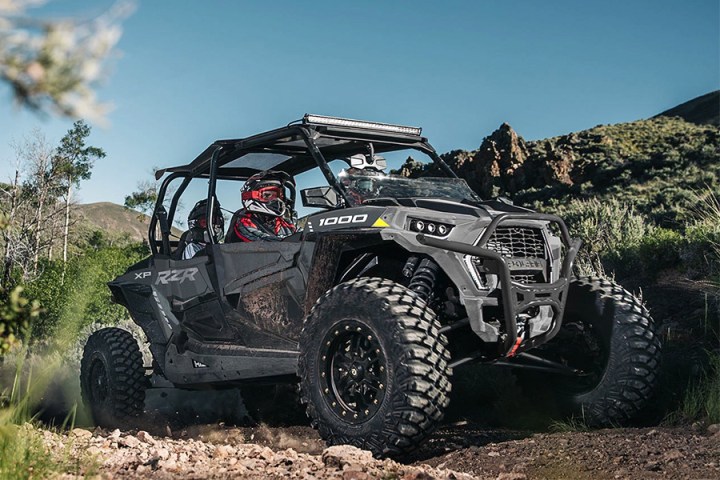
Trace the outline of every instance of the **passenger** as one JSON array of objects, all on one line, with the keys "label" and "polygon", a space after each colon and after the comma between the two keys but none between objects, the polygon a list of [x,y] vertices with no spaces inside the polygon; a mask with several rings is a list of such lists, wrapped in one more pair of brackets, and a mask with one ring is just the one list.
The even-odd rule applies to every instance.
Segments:
[{"label": "passenger", "polygon": [[[226,239],[226,243],[239,242],[247,242],[260,240],[267,241],[279,241],[296,232],[294,205],[295,183],[291,176],[284,172],[276,171],[264,171],[251,176],[246,182],[241,192],[243,208],[235,212],[231,221],[231,227]],[[289,198],[286,198],[285,189],[289,190]]]},{"label": "passenger", "polygon": [[[188,230],[184,232],[180,239],[177,252],[181,252],[181,259],[189,259],[193,257],[200,251],[205,248],[209,241],[207,231],[206,211],[207,207],[207,198],[197,202],[188,215]],[[224,231],[224,219],[220,207],[219,202],[215,199],[213,213],[213,229],[216,240],[221,241]]]}]

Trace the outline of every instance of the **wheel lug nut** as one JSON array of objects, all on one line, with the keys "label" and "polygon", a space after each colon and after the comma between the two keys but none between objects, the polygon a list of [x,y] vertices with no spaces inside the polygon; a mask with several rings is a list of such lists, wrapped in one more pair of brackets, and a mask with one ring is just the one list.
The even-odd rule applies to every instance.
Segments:
[{"label": "wheel lug nut", "polygon": [[373,402],[373,404],[377,405],[378,404],[378,400],[376,399],[374,399]]},{"label": "wheel lug nut", "polygon": [[343,410],[342,412],[342,416],[346,416],[346,414],[347,412]]},{"label": "wheel lug nut", "polygon": [[353,416],[356,420],[358,418],[358,414],[354,414]]},{"label": "wheel lug nut", "polygon": [[376,352],[378,355],[380,353],[380,349],[376,349],[375,353]]},{"label": "wheel lug nut", "polygon": [[324,355],[322,358],[323,361],[325,361],[327,357]]},{"label": "wheel lug nut", "polygon": [[347,324],[345,327],[345,330],[349,330],[350,328],[349,324],[348,326]]},{"label": "wheel lug nut", "polygon": [[384,371],[384,366],[380,366],[380,370],[381,372]]},{"label": "wheel lug nut", "polygon": [[364,412],[365,415],[369,415],[369,410],[366,409]]},{"label": "wheel lug nut", "polygon": [[325,378],[324,377],[326,376],[326,373],[324,372],[322,372],[321,377]]},{"label": "wheel lug nut", "polygon": [[368,335],[367,338],[368,340],[372,340],[372,336],[370,335]]},{"label": "wheel lug nut", "polygon": [[324,393],[328,394],[329,393],[329,389],[327,388],[325,388],[324,391]]},{"label": "wheel lug nut", "polygon": [[379,389],[383,389],[384,387],[384,385],[383,384],[379,384]]},{"label": "wheel lug nut", "polygon": [[337,331],[334,332],[335,336],[339,335],[339,331],[335,330]]},{"label": "wheel lug nut", "polygon": [[331,342],[329,341],[325,344],[328,346],[332,345],[331,344]]},{"label": "wheel lug nut", "polygon": [[332,406],[335,407],[337,406],[337,403],[336,402],[332,402]]},{"label": "wheel lug nut", "polygon": [[361,330],[361,327],[357,327],[356,330],[358,332],[362,331]]}]

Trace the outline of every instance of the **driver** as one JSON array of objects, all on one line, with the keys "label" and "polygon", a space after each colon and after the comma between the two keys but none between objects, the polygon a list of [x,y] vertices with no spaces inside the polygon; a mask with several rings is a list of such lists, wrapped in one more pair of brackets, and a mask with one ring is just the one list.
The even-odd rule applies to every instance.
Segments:
[{"label": "driver", "polygon": [[366,200],[370,198],[376,198],[379,194],[379,190],[375,185],[375,180],[371,177],[378,177],[383,175],[383,173],[372,168],[359,169],[355,167],[351,167],[341,171],[339,176],[349,195],[353,200],[355,204],[362,204]]},{"label": "driver", "polygon": [[[231,226],[226,238],[225,243],[240,242],[247,242],[260,240],[269,241],[279,241],[296,232],[297,227],[294,221],[295,216],[293,208],[295,187],[295,183],[291,176],[284,172],[267,170],[256,174],[248,179],[242,189],[241,193],[243,208],[234,213]],[[290,198],[286,198],[285,189],[289,190]]]}]

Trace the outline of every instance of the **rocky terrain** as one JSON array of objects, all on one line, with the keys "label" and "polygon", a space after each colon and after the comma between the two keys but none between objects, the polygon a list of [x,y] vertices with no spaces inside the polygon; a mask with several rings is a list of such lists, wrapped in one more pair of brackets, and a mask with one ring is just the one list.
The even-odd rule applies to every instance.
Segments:
[{"label": "rocky terrain", "polygon": [[611,479],[640,478],[707,479],[720,478],[720,425],[682,429],[649,428],[641,429],[620,429],[591,432],[537,433],[484,429],[463,421],[440,429],[413,457],[402,462],[374,459],[369,452],[346,446],[326,447],[310,427],[272,428],[232,428],[221,425],[188,427],[174,432],[114,431],[75,429],[64,434],[42,431],[45,446],[69,464],[82,465],[75,473],[93,475],[102,478],[294,478],[349,479],[392,478],[412,480],[443,479],[486,479],[509,480],[538,479]]}]

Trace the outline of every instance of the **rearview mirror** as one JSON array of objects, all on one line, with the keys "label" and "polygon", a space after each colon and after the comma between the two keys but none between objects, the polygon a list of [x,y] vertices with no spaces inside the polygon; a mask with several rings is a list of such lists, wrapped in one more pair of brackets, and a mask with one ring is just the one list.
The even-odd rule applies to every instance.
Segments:
[{"label": "rearview mirror", "polygon": [[370,155],[356,154],[349,157],[349,162],[352,167],[360,169],[370,168],[382,171],[387,168],[387,162],[385,158],[379,155]]},{"label": "rearview mirror", "polygon": [[301,197],[303,206],[307,207],[328,208],[335,208],[338,204],[338,196],[335,190],[329,186],[327,187],[318,187],[305,189],[301,190]]}]

